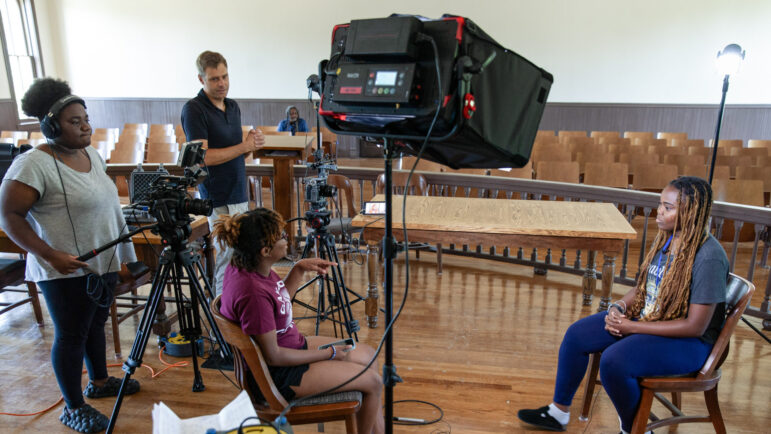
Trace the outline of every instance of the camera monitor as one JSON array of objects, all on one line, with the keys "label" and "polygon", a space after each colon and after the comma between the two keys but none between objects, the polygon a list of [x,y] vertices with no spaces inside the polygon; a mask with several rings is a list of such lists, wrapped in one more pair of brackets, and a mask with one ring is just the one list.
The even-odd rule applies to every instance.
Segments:
[{"label": "camera monitor", "polygon": [[467,18],[446,15],[439,20],[427,20],[412,16],[395,16],[377,19],[356,20],[334,27],[330,59],[320,63],[321,102],[320,113],[328,127],[335,133],[388,138],[408,152],[416,155],[429,131],[438,107],[439,111],[424,157],[453,168],[480,168],[521,167],[527,164],[553,79],[551,74],[498,43]]}]

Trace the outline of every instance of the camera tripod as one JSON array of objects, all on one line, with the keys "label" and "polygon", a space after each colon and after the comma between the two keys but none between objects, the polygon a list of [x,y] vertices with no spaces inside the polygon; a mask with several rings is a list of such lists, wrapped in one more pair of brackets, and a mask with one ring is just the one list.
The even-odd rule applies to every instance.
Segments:
[{"label": "camera tripod", "polygon": [[[159,267],[153,279],[146,306],[130,353],[122,368],[125,372],[106,432],[111,434],[115,425],[125,392],[125,386],[137,367],[142,366],[142,358],[145,351],[159,304],[163,297],[163,292],[168,282],[172,283],[180,328],[180,334],[194,346],[201,334],[201,322],[199,310],[199,304],[205,315],[215,339],[219,342],[223,358],[232,358],[231,352],[213,318],[206,297],[213,298],[211,288],[200,261],[200,255],[186,242],[191,231],[189,223],[181,227],[176,225],[171,228],[159,228],[165,247],[159,257]],[[82,257],[87,259],[143,230],[158,228],[157,224],[143,227],[122,236],[118,239]],[[199,392],[205,389],[197,362],[196,349],[192,347],[192,361],[194,372],[193,392]],[[190,296],[188,300],[183,294],[181,279],[185,275],[190,285]],[[203,278],[204,288],[198,280],[196,271]]]},{"label": "camera tripod", "polygon": [[[360,329],[358,322],[353,318],[348,293],[352,294],[355,298],[354,303],[365,300],[361,296],[346,287],[338,258],[334,235],[328,232],[326,227],[329,222],[329,211],[307,211],[304,219],[309,223],[309,229],[301,258],[309,258],[315,248],[317,257],[337,263],[337,265],[330,268],[330,275],[318,275],[300,287],[296,292],[293,302],[315,313],[315,316],[298,317],[294,319],[306,319],[315,318],[315,332],[318,336],[321,321],[329,319],[333,322],[335,337],[353,337],[358,341],[357,333]],[[296,299],[297,293],[315,283],[318,283],[317,303],[315,307]]]}]

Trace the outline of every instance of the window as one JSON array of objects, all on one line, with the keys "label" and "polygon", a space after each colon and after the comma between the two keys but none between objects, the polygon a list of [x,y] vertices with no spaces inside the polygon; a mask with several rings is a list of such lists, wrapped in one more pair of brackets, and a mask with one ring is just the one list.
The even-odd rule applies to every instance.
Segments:
[{"label": "window", "polygon": [[43,72],[33,2],[32,0],[0,0],[4,41],[4,51],[13,96],[16,101],[19,120],[27,119],[21,110],[21,98],[35,79],[43,76]]}]

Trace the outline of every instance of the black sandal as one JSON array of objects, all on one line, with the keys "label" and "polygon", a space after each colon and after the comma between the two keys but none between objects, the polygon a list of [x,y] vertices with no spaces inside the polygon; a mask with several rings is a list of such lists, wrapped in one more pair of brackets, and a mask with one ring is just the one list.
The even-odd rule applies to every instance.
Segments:
[{"label": "black sandal", "polygon": [[[110,376],[104,385],[100,387],[93,384],[93,382],[89,382],[83,393],[86,397],[94,399],[95,398],[112,397],[118,395],[122,381],[123,380]],[[126,385],[124,395],[130,395],[139,391],[140,385],[138,381],[133,379],[129,379]]]},{"label": "black sandal", "polygon": [[107,428],[109,421],[107,417],[89,405],[85,404],[75,409],[69,409],[65,406],[59,420],[66,426],[76,431],[83,433],[95,433],[103,431]]}]

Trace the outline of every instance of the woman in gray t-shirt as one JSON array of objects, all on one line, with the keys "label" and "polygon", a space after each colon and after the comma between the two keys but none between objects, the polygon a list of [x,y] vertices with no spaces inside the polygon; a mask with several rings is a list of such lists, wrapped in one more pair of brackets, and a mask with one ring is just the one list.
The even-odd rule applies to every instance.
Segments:
[{"label": "woman in gray t-shirt", "polygon": [[[76,258],[115,239],[126,229],[115,185],[105,173],[106,166],[97,152],[90,146],[91,130],[83,99],[72,95],[67,82],[46,78],[34,82],[21,101],[24,112],[41,120],[41,129],[49,142],[17,157],[9,169],[0,188],[0,225],[12,240],[29,253],[27,258],[26,279],[37,283],[42,291],[55,328],[55,337],[52,349],[52,363],[55,375],[66,404],[60,419],[67,426],[81,432],[97,432],[106,429],[108,418],[84,402],[83,396],[94,398],[117,395],[121,380],[107,375],[104,328],[120,263],[136,261],[132,244],[121,243],[85,263]],[[101,295],[88,292],[88,274],[104,277]],[[84,357],[90,381],[84,393],[81,387],[81,374]],[[126,395],[139,391],[139,383],[131,379],[125,390]]]}]

